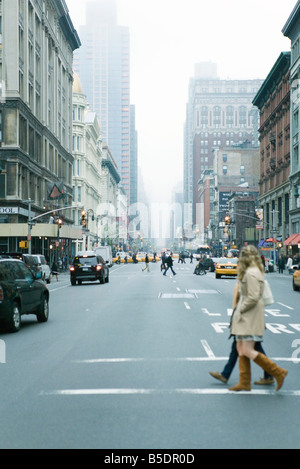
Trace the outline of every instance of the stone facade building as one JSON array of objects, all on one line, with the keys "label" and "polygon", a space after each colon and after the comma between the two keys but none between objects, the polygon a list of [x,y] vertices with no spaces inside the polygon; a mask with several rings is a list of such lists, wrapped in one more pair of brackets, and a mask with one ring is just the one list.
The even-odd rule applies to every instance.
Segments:
[{"label": "stone facade building", "polygon": [[[0,175],[0,251],[16,251],[27,230],[21,225],[27,223],[29,214],[27,200],[32,199],[32,217],[38,216],[49,209],[72,205],[72,94],[73,74],[72,69],[73,51],[80,46],[80,40],[72,24],[65,1],[35,0],[1,0],[0,5],[1,26],[0,73],[1,92],[0,113],[1,130]],[[40,251],[39,239],[47,237],[48,243],[51,237],[58,237],[54,225],[38,226],[33,228],[33,249]],[[64,213],[65,220],[71,220],[71,210]],[[66,231],[65,236],[73,237],[70,233]]]},{"label": "stone facade building", "polygon": [[240,145],[246,142],[254,148],[258,146],[258,134],[257,130],[259,118],[257,109],[253,106],[252,100],[264,80],[226,80],[220,79],[217,75],[216,65],[211,63],[202,63],[195,66],[195,76],[190,80],[188,101],[186,115],[184,142],[184,197],[185,211],[184,215],[185,223],[196,223],[196,208],[198,189],[198,181],[203,171],[212,169],[214,165],[214,149],[219,148],[229,148]]}]

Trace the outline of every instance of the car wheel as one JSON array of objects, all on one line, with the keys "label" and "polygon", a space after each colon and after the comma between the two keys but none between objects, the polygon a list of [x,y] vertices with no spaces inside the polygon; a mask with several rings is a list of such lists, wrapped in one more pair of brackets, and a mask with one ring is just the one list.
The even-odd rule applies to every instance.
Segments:
[{"label": "car wheel", "polygon": [[20,330],[21,324],[21,312],[20,307],[18,303],[14,302],[13,305],[13,314],[10,323],[10,331],[13,332],[17,332]]},{"label": "car wheel", "polygon": [[76,280],[72,279],[71,280],[71,285],[74,286],[76,285]]},{"label": "car wheel", "polygon": [[108,272],[105,282],[106,281],[107,284],[109,281],[109,274]]},{"label": "car wheel", "polygon": [[99,280],[100,284],[104,284],[104,274],[101,275]]},{"label": "car wheel", "polygon": [[221,276],[220,274],[216,274],[216,277],[214,278],[218,279],[222,277]]},{"label": "car wheel", "polygon": [[38,322],[47,322],[49,317],[49,305],[48,298],[44,295],[41,302],[38,313],[36,314]]},{"label": "car wheel", "polygon": [[295,285],[294,280],[293,283],[293,290],[295,291],[299,291],[299,287]]}]

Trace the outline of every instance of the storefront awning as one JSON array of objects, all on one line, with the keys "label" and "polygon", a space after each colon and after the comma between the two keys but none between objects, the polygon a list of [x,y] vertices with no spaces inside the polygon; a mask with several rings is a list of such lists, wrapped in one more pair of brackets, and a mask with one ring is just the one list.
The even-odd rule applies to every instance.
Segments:
[{"label": "storefront awning", "polygon": [[300,234],[298,233],[299,234],[294,234],[290,236],[290,237],[285,240],[283,244],[286,246],[293,245],[298,245],[296,244],[300,243]]},{"label": "storefront awning", "polygon": [[277,243],[280,241],[277,239],[272,237],[270,238],[269,238],[265,241],[268,243]]}]

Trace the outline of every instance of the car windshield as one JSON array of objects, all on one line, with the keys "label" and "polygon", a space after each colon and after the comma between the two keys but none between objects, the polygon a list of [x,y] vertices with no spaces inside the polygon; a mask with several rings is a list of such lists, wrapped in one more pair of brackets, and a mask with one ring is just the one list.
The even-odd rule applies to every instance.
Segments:
[{"label": "car windshield", "polygon": [[220,259],[219,263],[221,264],[225,264],[229,263],[233,264],[237,264],[237,260],[239,259],[235,258],[222,258],[224,259]]},{"label": "car windshield", "polygon": [[93,256],[94,257],[88,257],[82,256],[84,257],[75,257],[74,261],[74,265],[90,265],[92,266],[97,265],[97,258]]}]

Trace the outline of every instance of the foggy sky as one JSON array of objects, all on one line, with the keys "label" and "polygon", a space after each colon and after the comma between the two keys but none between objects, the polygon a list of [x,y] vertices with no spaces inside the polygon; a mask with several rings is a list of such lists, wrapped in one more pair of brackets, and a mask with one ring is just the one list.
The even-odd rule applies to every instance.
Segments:
[{"label": "foggy sky", "polygon": [[[188,92],[189,79],[193,76],[195,62],[211,61],[218,64],[218,74],[221,79],[241,79],[266,78],[281,52],[290,49],[290,41],[282,35],[281,31],[296,3],[296,0],[139,0],[118,0],[118,23],[123,26],[129,26],[131,38],[131,103],[136,105],[136,125],[138,133],[139,161],[146,187],[151,192],[153,201],[169,199],[170,192],[177,182],[183,179],[183,129]],[[71,18],[77,30],[79,25],[85,23],[85,4],[87,0],[67,0]]]}]

